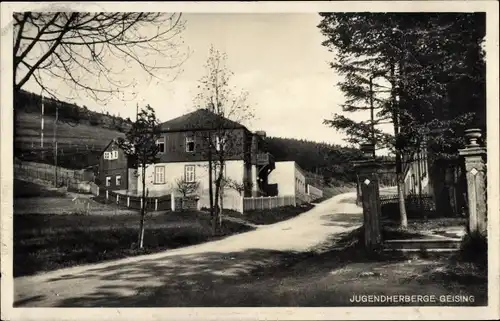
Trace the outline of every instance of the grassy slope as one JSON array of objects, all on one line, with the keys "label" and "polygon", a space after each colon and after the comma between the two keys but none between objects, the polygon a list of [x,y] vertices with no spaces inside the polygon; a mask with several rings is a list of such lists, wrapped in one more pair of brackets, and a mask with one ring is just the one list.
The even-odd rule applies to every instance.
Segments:
[{"label": "grassy slope", "polygon": [[[83,123],[73,126],[67,123],[61,122],[57,126],[58,158],[58,163],[64,167],[73,168],[82,168],[97,164],[97,157],[112,139],[125,135],[116,131],[96,126],[92,126],[87,123]],[[55,119],[51,117],[45,117],[44,122],[44,147],[40,147],[41,119],[40,114],[19,112],[18,116],[17,129],[17,135],[15,138],[15,144],[16,154],[23,159],[53,164],[53,160],[52,156],[53,152],[53,134]],[[43,160],[41,151],[44,151]]]},{"label": "grassy slope", "polygon": [[[103,128],[98,126],[94,126],[84,123],[73,126],[67,123],[59,122],[57,128],[57,134],[58,146],[61,148],[74,148],[78,147],[83,148],[87,147],[101,150],[113,139],[123,135],[121,132]],[[30,113],[19,113],[18,122],[18,136],[15,141],[21,143],[22,148],[25,146],[31,149],[31,144],[34,143],[34,148],[40,150],[40,134],[41,118],[40,114]],[[51,117],[45,117],[44,122],[45,148],[52,148],[52,142],[55,119]]]}]

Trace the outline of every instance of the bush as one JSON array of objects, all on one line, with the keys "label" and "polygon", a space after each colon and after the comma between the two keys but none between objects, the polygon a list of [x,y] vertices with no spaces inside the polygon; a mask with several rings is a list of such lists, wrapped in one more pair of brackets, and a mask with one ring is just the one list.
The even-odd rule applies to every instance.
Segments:
[{"label": "bush", "polygon": [[[420,203],[418,197],[414,196],[408,196],[405,200],[406,211],[408,219],[435,218],[447,217],[450,215],[444,215],[441,213],[436,212],[435,208],[434,203],[430,197],[422,197],[422,207],[420,207]],[[388,200],[381,200],[381,213],[382,217],[392,220],[400,221],[399,204],[397,196],[395,196]]]},{"label": "bush", "polygon": [[241,215],[240,213],[240,217],[254,224],[262,225],[271,224],[286,220],[292,218],[309,210],[315,206],[311,204],[306,203],[299,206],[287,206],[270,209],[256,210],[248,211]]},{"label": "bush", "polygon": [[477,232],[466,234],[463,238],[459,254],[460,259],[464,261],[474,263],[480,267],[485,268],[487,267],[488,255],[488,248],[487,237],[482,235]]},{"label": "bush", "polygon": [[89,120],[89,124],[93,126],[94,126],[100,125],[100,122],[98,118],[93,116],[94,117],[90,117]]}]

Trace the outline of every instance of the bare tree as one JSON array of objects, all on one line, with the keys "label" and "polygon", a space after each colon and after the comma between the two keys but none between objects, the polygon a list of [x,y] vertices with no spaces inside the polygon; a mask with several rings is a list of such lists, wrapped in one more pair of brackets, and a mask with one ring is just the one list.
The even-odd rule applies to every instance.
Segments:
[{"label": "bare tree", "polygon": [[221,225],[221,213],[223,209],[223,191],[225,179],[225,172],[226,160],[236,152],[242,149],[243,143],[242,138],[234,134],[236,130],[242,129],[238,125],[254,117],[252,109],[246,102],[248,94],[245,90],[239,91],[230,86],[230,79],[233,74],[227,67],[227,55],[217,50],[211,45],[206,66],[206,74],[201,78],[199,87],[200,92],[196,99],[199,108],[207,110],[216,116],[211,118],[210,128],[205,137],[208,147],[206,153],[208,157],[210,212],[212,219],[214,234]]},{"label": "bare tree", "polygon": [[245,191],[250,190],[252,190],[253,186],[253,184],[251,181],[241,182],[235,180],[230,178],[225,178],[224,186],[228,188],[232,189],[236,191],[242,196],[243,196]]},{"label": "bare tree", "polygon": [[[180,13],[106,12],[18,12],[13,14],[14,24],[13,62],[14,74],[13,80],[14,93],[19,92],[29,80],[34,80],[43,91],[54,97],[62,95],[57,81],[61,81],[71,87],[77,96],[82,91],[97,101],[102,101],[137,83],[135,67],[145,72],[149,79],[157,78],[162,71],[178,70],[188,55],[180,50],[182,43],[180,35],[185,26]],[[131,77],[126,77],[129,70]]]},{"label": "bare tree", "polygon": [[199,190],[198,189],[201,183],[197,182],[189,182],[184,178],[176,180],[176,190],[180,193],[185,197],[194,193]]}]

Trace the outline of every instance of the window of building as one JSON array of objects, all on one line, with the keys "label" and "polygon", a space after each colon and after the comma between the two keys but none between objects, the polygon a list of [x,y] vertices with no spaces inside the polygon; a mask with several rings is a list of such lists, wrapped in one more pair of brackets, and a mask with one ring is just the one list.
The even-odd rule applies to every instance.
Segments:
[{"label": "window of building", "polygon": [[164,184],[165,182],[165,167],[163,166],[156,166],[154,169],[154,183],[157,184]]},{"label": "window of building", "polygon": [[225,150],[224,149],[225,141],[223,137],[217,136],[215,136],[215,147],[217,151]]},{"label": "window of building", "polygon": [[156,142],[156,144],[158,148],[158,153],[164,153],[165,151],[165,138],[163,137],[161,138],[159,138]]},{"label": "window of building", "polygon": [[186,139],[186,152],[194,152],[195,150],[195,140],[193,136],[187,136]]},{"label": "window of building", "polygon": [[195,166],[193,165],[185,165],[185,181],[188,182],[195,182]]},{"label": "window of building", "polygon": [[117,186],[121,186],[121,177],[122,176],[118,175],[116,177],[116,183],[115,181],[116,185]]},{"label": "window of building", "polygon": [[112,177],[108,176],[106,178],[106,186],[110,186],[111,184],[111,178]]},{"label": "window of building", "polygon": [[111,160],[118,159],[118,151],[113,151],[109,152],[104,152],[104,159]]}]

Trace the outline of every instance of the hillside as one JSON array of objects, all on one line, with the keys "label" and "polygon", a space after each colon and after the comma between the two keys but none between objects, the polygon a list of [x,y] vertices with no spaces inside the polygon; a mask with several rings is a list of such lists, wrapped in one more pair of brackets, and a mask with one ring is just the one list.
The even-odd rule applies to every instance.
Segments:
[{"label": "hillside", "polygon": [[[78,169],[83,168],[97,164],[99,156],[103,149],[111,140],[120,136],[124,136],[124,134],[117,131],[97,126],[92,126],[84,123],[74,124],[63,122],[58,122],[57,131],[58,153],[58,164],[63,167],[74,169]],[[20,159],[51,164],[55,163],[53,155],[54,151],[53,136],[54,122],[55,118],[48,116],[44,117],[44,143],[42,148],[41,143],[40,129],[41,125],[41,117],[40,113],[33,113],[17,112],[16,134],[14,140],[14,155]]]},{"label": "hillside", "polygon": [[[309,172],[317,174],[324,177],[327,182],[334,180],[343,181],[355,181],[356,177],[352,163],[353,160],[359,159],[363,156],[358,149],[349,148],[340,146],[303,140],[275,137],[268,137],[266,140],[269,150],[271,150],[277,161],[292,160],[296,161],[300,167]],[[314,175],[310,174],[309,177],[312,181]]]},{"label": "hillside", "polygon": [[[40,147],[41,105],[41,96],[23,91],[20,96],[15,98],[14,107],[16,120],[15,131],[15,142],[14,151],[17,158],[53,164],[53,133],[55,112],[57,107],[59,119],[57,130],[58,152],[58,165],[69,168],[83,168],[97,164],[97,158],[110,140],[124,135],[131,123],[130,119],[125,120],[117,116],[95,112],[79,106],[49,99],[44,100],[45,109],[44,126],[44,147]],[[355,175],[351,162],[361,156],[359,150],[340,146],[303,140],[274,137],[266,137],[267,146],[272,152],[278,161],[285,160],[294,160],[307,172],[308,180],[322,185],[325,178],[327,182],[334,181],[355,181]]]}]

